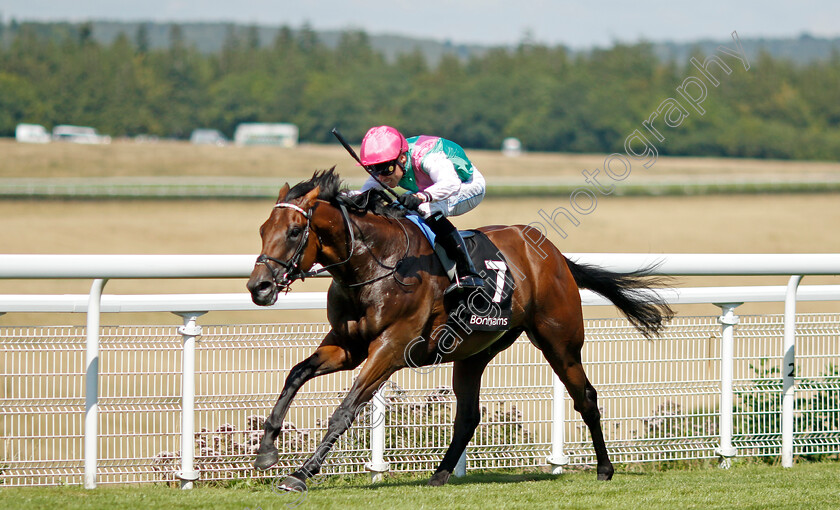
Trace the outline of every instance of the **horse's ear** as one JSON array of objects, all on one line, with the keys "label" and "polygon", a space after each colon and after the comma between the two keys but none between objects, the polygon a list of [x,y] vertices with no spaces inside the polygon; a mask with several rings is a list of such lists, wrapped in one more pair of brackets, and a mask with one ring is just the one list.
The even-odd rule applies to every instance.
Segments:
[{"label": "horse's ear", "polygon": [[290,190],[290,186],[289,186],[288,182],[286,182],[279,192],[279,195],[277,201],[278,203],[283,201]]},{"label": "horse's ear", "polygon": [[315,201],[317,199],[320,192],[320,186],[315,186],[312,190],[304,195],[302,202],[302,207],[307,210]]}]

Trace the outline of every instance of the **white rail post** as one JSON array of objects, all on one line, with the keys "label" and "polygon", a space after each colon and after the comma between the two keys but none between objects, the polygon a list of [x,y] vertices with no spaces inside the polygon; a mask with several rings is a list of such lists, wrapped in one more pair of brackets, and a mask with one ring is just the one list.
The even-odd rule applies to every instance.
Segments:
[{"label": "white rail post", "polygon": [[783,372],[782,417],[782,467],[789,468],[793,466],[794,406],[795,402],[795,340],[796,318],[796,292],[802,277],[801,275],[792,275],[789,280],[785,298],[784,323]]},{"label": "white rail post", "polygon": [[371,478],[373,482],[380,482],[383,478],[383,474],[389,470],[389,463],[384,461],[385,431],[385,421],[386,404],[383,393],[384,385],[377,390],[372,399],[371,421],[370,439],[371,437],[371,461],[365,464],[365,468],[371,472]]},{"label": "white rail post", "polygon": [[722,313],[719,319],[721,326],[721,375],[720,398],[720,446],[714,451],[720,458],[720,467],[726,469],[731,468],[731,458],[735,456],[737,452],[732,443],[733,433],[733,392],[734,342],[734,326],[739,323],[739,318],[733,311],[743,303],[714,303],[721,308]]},{"label": "white rail post", "polygon": [[569,465],[569,457],[564,453],[565,431],[565,389],[557,374],[552,372],[553,384],[551,438],[552,444],[550,456],[546,460],[552,467],[552,474],[562,474],[564,466]]},{"label": "white rail post", "polygon": [[102,291],[108,279],[95,279],[91,286],[88,301],[86,338],[85,408],[84,435],[84,488],[89,489],[95,489],[97,485],[98,435],[99,348],[100,334],[100,308]]},{"label": "white rail post", "polygon": [[181,422],[181,470],[175,474],[181,481],[181,489],[192,489],[194,481],[199,478],[199,473],[194,468],[195,438],[194,411],[195,387],[195,354],[197,337],[201,335],[201,328],[196,322],[196,318],[204,314],[206,312],[184,312],[176,314],[184,319],[184,325],[178,328],[178,332],[183,336],[182,370],[182,399]]}]

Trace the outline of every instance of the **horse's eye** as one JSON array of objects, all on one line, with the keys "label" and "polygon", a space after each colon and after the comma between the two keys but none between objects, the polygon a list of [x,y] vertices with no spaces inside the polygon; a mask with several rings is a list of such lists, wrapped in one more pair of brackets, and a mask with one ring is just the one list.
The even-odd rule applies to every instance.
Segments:
[{"label": "horse's eye", "polygon": [[302,228],[298,226],[294,226],[296,227],[293,227],[289,230],[287,235],[289,239],[293,239],[298,238],[302,231]]}]

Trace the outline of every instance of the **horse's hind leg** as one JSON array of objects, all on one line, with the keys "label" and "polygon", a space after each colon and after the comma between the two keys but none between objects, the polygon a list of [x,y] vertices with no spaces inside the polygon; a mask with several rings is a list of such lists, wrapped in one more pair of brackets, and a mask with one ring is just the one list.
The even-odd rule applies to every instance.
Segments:
[{"label": "horse's hind leg", "polygon": [[583,328],[582,319],[578,318],[565,324],[563,328],[557,328],[558,321],[551,320],[537,326],[536,330],[528,333],[541,350],[554,371],[565,385],[574,403],[575,410],[579,412],[590,431],[597,460],[597,474],[599,480],[611,480],[614,470],[607,451],[601,424],[601,415],[598,407],[596,391],[587,378],[581,362],[581,348],[583,344]]},{"label": "horse's hind leg", "polygon": [[583,378],[585,379],[585,397],[587,404],[585,411],[581,411],[576,404],[576,408],[581,414],[591,433],[598,466],[597,471],[599,480],[611,480],[614,473],[614,469],[610,460],[606,446],[601,424],[601,415],[597,403],[597,393],[595,389],[587,379],[583,372],[582,366],[578,365]]},{"label": "horse's hind leg", "polygon": [[510,346],[521,333],[521,331],[512,331],[507,333],[487,349],[468,358],[453,363],[453,388],[457,401],[453,438],[439,466],[427,484],[431,486],[441,486],[447,483],[458,460],[466,448],[474,433],[480,421],[480,412],[479,397],[481,377],[488,363],[500,352]]}]

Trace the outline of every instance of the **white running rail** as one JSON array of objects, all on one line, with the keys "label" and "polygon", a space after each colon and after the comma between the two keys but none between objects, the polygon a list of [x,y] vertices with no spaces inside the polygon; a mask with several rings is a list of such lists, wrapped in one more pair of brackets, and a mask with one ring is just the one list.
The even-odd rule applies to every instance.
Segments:
[{"label": "white running rail", "polygon": [[[182,451],[190,451],[194,434],[193,418],[195,337],[201,333],[195,318],[207,312],[217,310],[258,310],[247,294],[182,295],[102,295],[103,289],[109,279],[214,278],[246,278],[252,270],[255,257],[250,255],[0,255],[0,279],[93,279],[90,295],[0,295],[0,315],[8,312],[87,313],[86,402],[84,455],[85,459],[84,486],[95,489],[97,481],[99,313],[162,311],[176,313],[184,317],[184,325],[180,331],[184,338],[182,405]],[[840,275],[840,254],[618,254],[579,253],[566,255],[572,260],[623,272],[653,267],[652,274],[678,276],[727,275],[788,275],[790,279],[788,286],[760,287],[662,289],[659,294],[672,304],[711,303],[721,307],[722,343],[720,446],[716,451],[725,466],[735,453],[732,443],[732,355],[733,327],[738,321],[734,309],[744,302],[785,301],[784,363],[786,367],[794,367],[795,304],[797,300],[840,300],[840,286],[798,286],[802,277],[809,275]],[[793,412],[795,375],[792,370],[783,370],[782,465],[792,466]],[[562,385],[555,376],[552,452],[547,461],[559,472],[569,459],[563,452],[563,406],[558,401],[563,395]],[[280,297],[272,309],[320,309],[326,306],[326,293],[291,293]],[[183,488],[190,488],[197,477],[190,455],[185,454],[179,474]],[[606,300],[588,291],[582,291],[584,305],[609,305]],[[381,445],[374,444],[375,468],[381,471]]]}]

